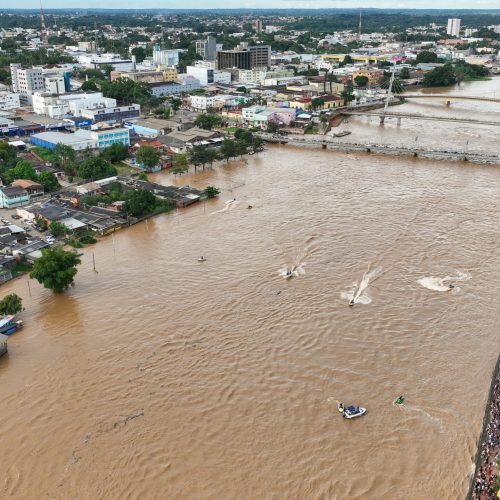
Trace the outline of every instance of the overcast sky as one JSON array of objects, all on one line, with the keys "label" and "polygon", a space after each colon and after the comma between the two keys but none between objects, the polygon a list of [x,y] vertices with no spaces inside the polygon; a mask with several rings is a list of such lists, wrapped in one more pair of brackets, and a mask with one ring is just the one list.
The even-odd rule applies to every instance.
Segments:
[{"label": "overcast sky", "polygon": [[[413,0],[412,2],[396,0],[315,0],[310,1],[298,0],[171,0],[167,1],[157,0],[105,0],[42,0],[44,9],[57,8],[130,8],[134,9],[141,8],[201,8],[205,9],[216,8],[342,8],[362,7],[383,8],[435,8],[500,9],[500,0]],[[0,7],[8,8],[39,8],[40,4],[39,0],[18,0],[11,2],[1,0]]]}]

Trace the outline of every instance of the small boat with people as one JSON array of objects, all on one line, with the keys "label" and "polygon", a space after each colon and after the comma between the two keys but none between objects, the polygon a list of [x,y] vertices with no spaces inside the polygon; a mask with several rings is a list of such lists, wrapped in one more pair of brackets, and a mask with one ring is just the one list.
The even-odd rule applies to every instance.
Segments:
[{"label": "small boat with people", "polygon": [[10,335],[23,327],[23,320],[15,320],[15,315],[7,315],[0,319],[0,334]]},{"label": "small boat with people", "polygon": [[205,262],[207,260],[204,256],[200,256],[197,260],[199,262]]},{"label": "small boat with people", "polygon": [[340,413],[342,413],[343,418],[350,419],[356,418],[364,415],[367,411],[365,408],[357,406],[346,406],[342,403],[338,403],[338,409]]}]

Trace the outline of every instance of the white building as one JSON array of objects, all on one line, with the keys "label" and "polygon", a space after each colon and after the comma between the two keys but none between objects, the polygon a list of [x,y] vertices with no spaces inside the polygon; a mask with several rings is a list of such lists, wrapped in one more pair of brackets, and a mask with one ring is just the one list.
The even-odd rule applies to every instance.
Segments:
[{"label": "white building", "polygon": [[200,86],[206,86],[214,83],[229,84],[231,83],[231,72],[225,71],[217,70],[205,67],[197,66],[187,66],[186,70],[186,74],[195,78],[200,81]]},{"label": "white building", "polygon": [[458,38],[460,34],[460,31],[461,19],[457,18],[450,18],[449,20],[448,18],[447,29],[447,34]]},{"label": "white building", "polygon": [[212,96],[198,96],[194,95],[190,97],[190,102],[191,108],[197,111],[205,111],[209,109],[214,107],[214,104],[216,97]]},{"label": "white building", "polygon": [[57,95],[65,93],[65,81],[63,75],[53,75],[49,76],[44,76],[44,83],[45,91],[52,94],[57,94]]},{"label": "white building", "polygon": [[128,71],[132,71],[134,68],[134,62],[130,59],[123,59],[120,55],[111,53],[106,53],[104,54],[81,54],[76,56],[78,63],[86,67],[97,69],[105,65],[111,65],[115,70]]},{"label": "white building", "polygon": [[19,94],[6,91],[0,91],[0,110],[8,110],[15,109],[20,107],[20,103]]},{"label": "white building", "polygon": [[293,84],[306,84],[308,80],[305,76],[285,76],[283,77],[266,78],[263,82],[264,86],[279,86]]},{"label": "white building", "polygon": [[39,91],[43,91],[45,87],[43,73],[41,68],[34,68],[22,69],[21,64],[10,64],[12,87],[14,92],[20,94],[21,101],[31,104],[32,100],[32,94]]},{"label": "white building", "polygon": [[153,48],[153,61],[154,65],[167,66],[171,67],[179,65],[179,50],[169,49],[165,50],[161,50],[160,45],[156,44]]},{"label": "white building", "polygon": [[116,106],[116,100],[111,98],[105,98],[101,92],[94,93],[66,94],[67,95],[56,96],[43,93],[37,93],[33,95],[33,109],[36,114],[46,115],[52,118],[60,119],[69,115],[74,116],[82,116],[82,112],[88,110],[110,108]]}]

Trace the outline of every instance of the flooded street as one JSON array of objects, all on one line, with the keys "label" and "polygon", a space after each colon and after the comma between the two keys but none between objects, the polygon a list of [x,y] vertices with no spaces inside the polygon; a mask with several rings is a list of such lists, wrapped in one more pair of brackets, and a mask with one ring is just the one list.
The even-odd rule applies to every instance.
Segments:
[{"label": "flooded street", "polygon": [[[57,296],[24,277],[1,287],[3,293],[14,292],[23,297],[25,328],[9,339],[9,356],[0,359],[1,447],[0,497],[26,499],[160,499],[310,499],[455,499],[465,497],[481,425],[491,372],[499,352],[500,255],[498,251],[500,170],[496,167],[274,146],[265,153],[174,180],[166,174],[157,174],[157,182],[220,187],[220,198],[131,227],[86,249],[73,289]],[[424,141],[461,141],[466,134],[458,124],[426,122],[418,134]],[[352,139],[386,137],[398,127],[357,118],[341,126],[353,131]],[[470,113],[484,105],[500,120],[500,107],[472,102],[449,107],[425,102],[440,112]],[[367,407],[367,416],[351,421],[341,419],[335,400]],[[490,127],[477,133],[478,148],[496,149],[500,128]],[[499,79],[473,83],[468,92],[500,91]],[[420,125],[403,120],[400,136],[414,137]],[[288,281],[282,276],[285,267],[298,266],[302,271]],[[392,405],[398,395],[405,395],[406,407]],[[406,112],[423,106],[413,102],[403,105]]]}]

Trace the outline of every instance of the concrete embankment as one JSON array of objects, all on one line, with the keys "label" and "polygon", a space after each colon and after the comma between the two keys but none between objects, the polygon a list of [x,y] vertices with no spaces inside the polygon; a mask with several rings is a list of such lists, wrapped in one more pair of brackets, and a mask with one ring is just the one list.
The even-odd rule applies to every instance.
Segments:
[{"label": "concrete embankment", "polygon": [[471,478],[466,500],[474,500],[496,498],[498,487],[500,469],[497,462],[497,457],[500,453],[500,355],[494,369],[484,414],[482,431],[478,443],[475,460],[474,472]]}]

